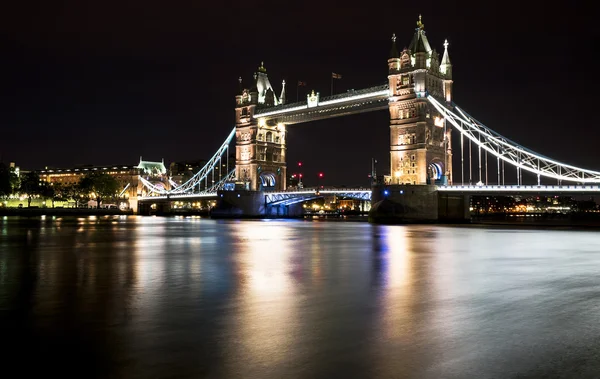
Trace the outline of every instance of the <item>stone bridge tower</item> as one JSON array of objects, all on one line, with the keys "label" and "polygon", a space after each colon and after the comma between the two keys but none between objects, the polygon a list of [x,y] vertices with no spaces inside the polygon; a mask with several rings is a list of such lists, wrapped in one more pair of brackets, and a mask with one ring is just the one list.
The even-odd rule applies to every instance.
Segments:
[{"label": "stone bridge tower", "polygon": [[438,53],[431,48],[425,33],[424,27],[420,16],[410,46],[399,52],[396,46],[396,36],[392,37],[392,49],[388,60],[390,96],[389,106],[390,122],[391,184],[451,184],[452,160],[450,130],[444,120],[428,102],[425,96],[430,95],[450,103],[452,98],[452,69],[447,48],[449,43],[444,42],[444,52],[441,62]]},{"label": "stone bridge tower", "polygon": [[286,141],[285,125],[281,124],[272,125],[264,120],[254,118],[256,108],[271,107],[283,104],[285,97],[285,81],[279,100],[269,81],[264,65],[261,64],[254,76],[253,88],[249,89],[242,89],[242,79],[240,78],[240,92],[236,97],[236,182],[243,184],[245,189],[254,191],[263,190],[284,190],[286,186]]}]

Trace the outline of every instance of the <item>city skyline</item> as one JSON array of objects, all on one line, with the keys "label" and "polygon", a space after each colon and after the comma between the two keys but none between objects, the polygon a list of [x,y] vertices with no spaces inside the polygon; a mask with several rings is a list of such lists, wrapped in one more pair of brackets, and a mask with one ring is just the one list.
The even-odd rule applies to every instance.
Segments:
[{"label": "city skyline", "polygon": [[[170,162],[210,158],[234,123],[234,102],[240,75],[247,84],[262,61],[277,92],[286,79],[288,103],[296,100],[296,81],[308,83],[299,92],[315,90],[329,96],[332,71],[343,77],[335,82],[335,93],[386,83],[390,38],[395,32],[399,49],[408,46],[420,13],[433,49],[443,51],[442,43],[447,37],[454,70],[454,100],[486,125],[529,148],[565,162],[597,170],[588,159],[595,139],[593,105],[596,95],[588,88],[594,65],[580,53],[594,45],[597,33],[591,30],[590,13],[577,8],[545,9],[543,14],[534,6],[506,6],[491,12],[480,6],[459,8],[384,4],[371,10],[325,8],[317,15],[301,4],[279,11],[267,6],[229,10],[182,4],[165,9],[150,1],[142,18],[130,17],[135,9],[130,2],[118,13],[109,13],[110,3],[102,9],[83,9],[84,4],[66,8],[55,21],[29,13],[33,27],[10,22],[3,26],[8,52],[3,71],[12,73],[5,87],[4,137],[0,147],[4,161],[16,161],[22,168],[69,167],[81,164],[135,163],[140,155],[149,160]],[[292,171],[297,161],[304,161],[307,172],[325,172],[326,181],[342,184],[366,181],[372,156],[378,159],[384,172],[389,165],[389,115],[386,111],[289,126],[287,165]],[[192,20],[208,11],[223,23],[216,28]],[[249,27],[241,19],[264,20],[265,27]],[[560,98],[560,106],[552,105],[548,93]],[[52,15],[60,11],[54,8],[46,10]],[[271,36],[260,30],[274,30]]]}]

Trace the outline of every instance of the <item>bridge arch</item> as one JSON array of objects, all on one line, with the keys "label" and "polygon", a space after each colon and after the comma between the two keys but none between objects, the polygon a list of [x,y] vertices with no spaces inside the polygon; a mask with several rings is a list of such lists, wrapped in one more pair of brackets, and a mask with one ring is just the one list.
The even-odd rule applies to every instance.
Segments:
[{"label": "bridge arch", "polygon": [[427,177],[429,184],[434,184],[438,183],[443,178],[445,170],[445,166],[443,161],[438,158],[433,158],[429,163],[427,169]]},{"label": "bridge arch", "polygon": [[276,188],[277,182],[276,176],[274,173],[270,172],[262,172],[259,177],[260,183],[260,190],[272,190]]}]

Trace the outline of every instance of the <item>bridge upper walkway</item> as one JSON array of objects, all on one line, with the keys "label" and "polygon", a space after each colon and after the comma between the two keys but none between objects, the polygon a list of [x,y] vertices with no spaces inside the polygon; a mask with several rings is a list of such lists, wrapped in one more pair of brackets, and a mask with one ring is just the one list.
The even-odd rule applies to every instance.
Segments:
[{"label": "bridge upper walkway", "polygon": [[311,101],[304,101],[272,107],[257,109],[254,115],[255,118],[260,118],[266,120],[275,120],[289,125],[323,119],[378,110],[383,110],[388,108],[388,101],[390,94],[389,87],[387,84],[358,90],[351,90],[345,93],[322,98],[316,98]]}]

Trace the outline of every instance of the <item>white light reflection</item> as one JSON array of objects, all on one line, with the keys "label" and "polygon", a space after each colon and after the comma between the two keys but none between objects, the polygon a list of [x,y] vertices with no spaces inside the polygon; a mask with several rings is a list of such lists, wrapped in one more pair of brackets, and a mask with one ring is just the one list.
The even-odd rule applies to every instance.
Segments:
[{"label": "white light reflection", "polygon": [[380,252],[375,251],[372,253],[381,255],[381,288],[382,318],[382,338],[393,339],[402,337],[406,332],[405,327],[411,325],[413,294],[414,288],[413,283],[414,279],[411,271],[412,267],[413,252],[410,245],[409,229],[404,226],[382,226],[378,231],[382,234],[373,238],[381,238]]},{"label": "white light reflection", "polygon": [[[294,290],[292,252],[290,247],[293,242],[290,235],[291,222],[261,222],[249,221],[236,225],[239,250],[234,254],[239,268],[241,287],[238,301],[240,305],[234,313],[232,322],[240,326],[235,328],[240,332],[238,339],[239,345],[235,346],[233,355],[230,352],[231,346],[226,347],[227,355],[227,370],[245,372],[245,377],[255,377],[261,373],[246,371],[254,368],[269,367],[275,368],[290,355],[290,346],[299,339],[300,328],[296,309],[299,299]],[[240,366],[245,363],[252,362],[252,367]],[[240,361],[240,356],[245,358]]]},{"label": "white light reflection", "polygon": [[140,315],[145,319],[150,318],[163,306],[164,298],[161,289],[165,280],[165,245],[168,219],[162,218],[141,217],[136,219],[134,250],[135,279],[136,307]]},{"label": "white light reflection", "polygon": [[406,287],[410,280],[409,260],[411,256],[411,251],[409,251],[409,246],[407,229],[402,226],[389,226],[385,228],[386,233],[385,240],[387,243],[388,250],[387,259],[387,287],[391,288]]},{"label": "white light reflection", "polygon": [[417,331],[421,322],[419,312],[420,301],[422,301],[419,286],[423,272],[418,266],[420,252],[415,248],[414,241],[417,237],[412,226],[397,226],[379,226],[374,236],[374,248],[373,254],[378,254],[381,260],[380,267],[381,280],[379,282],[380,294],[379,299],[381,312],[379,319],[375,324],[376,328],[374,341],[372,354],[380,377],[398,377],[399,369],[398,362],[396,358],[398,350],[410,355],[413,348],[421,343]]}]

